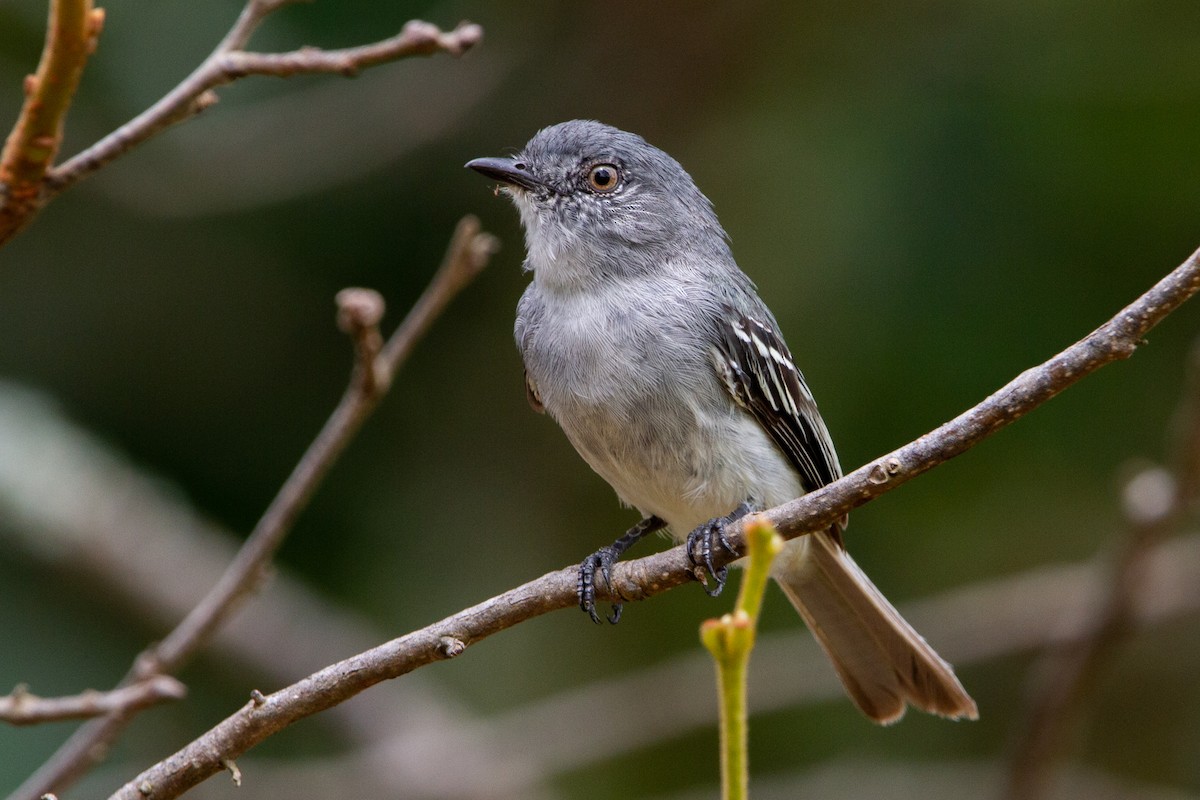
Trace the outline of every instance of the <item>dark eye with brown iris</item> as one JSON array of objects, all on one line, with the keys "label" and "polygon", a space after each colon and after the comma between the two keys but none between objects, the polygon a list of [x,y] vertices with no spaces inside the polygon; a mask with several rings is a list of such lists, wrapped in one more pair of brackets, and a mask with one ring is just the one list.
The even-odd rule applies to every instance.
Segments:
[{"label": "dark eye with brown iris", "polygon": [[588,186],[594,191],[600,193],[610,192],[618,187],[620,175],[618,168],[611,164],[600,164],[591,168],[587,177]]}]

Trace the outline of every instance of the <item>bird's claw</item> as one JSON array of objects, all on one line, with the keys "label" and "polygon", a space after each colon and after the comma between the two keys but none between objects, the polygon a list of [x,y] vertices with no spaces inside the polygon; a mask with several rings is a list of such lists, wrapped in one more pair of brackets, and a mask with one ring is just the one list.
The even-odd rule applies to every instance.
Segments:
[{"label": "bird's claw", "polygon": [[[577,595],[581,609],[587,613],[594,623],[601,624],[601,619],[596,609],[595,598],[596,593],[595,578],[598,571],[610,593],[612,592],[611,569],[620,555],[612,545],[601,548],[584,559],[579,568],[577,587]],[[621,618],[622,604],[614,602],[611,613],[606,618],[612,624],[617,624]]]},{"label": "bird's claw", "polygon": [[713,553],[718,545],[730,555],[738,555],[725,534],[725,526],[742,518],[751,510],[751,503],[743,502],[730,514],[710,520],[702,524],[689,533],[686,540],[687,551],[690,562],[697,568],[698,573],[701,567],[714,579],[714,586],[710,588],[702,573],[698,577],[705,592],[712,597],[719,595],[723,589],[728,577],[728,571],[726,567],[715,568],[713,561]]},{"label": "bird's claw", "polygon": [[[717,518],[699,526],[688,535],[686,544],[689,559],[696,568],[704,590],[710,596],[714,597],[720,594],[727,580],[728,570],[724,567],[716,568],[713,563],[713,551],[718,545],[730,553],[734,553],[733,549],[724,533],[724,519]],[[701,567],[714,579],[714,584],[711,588],[700,571]]]}]

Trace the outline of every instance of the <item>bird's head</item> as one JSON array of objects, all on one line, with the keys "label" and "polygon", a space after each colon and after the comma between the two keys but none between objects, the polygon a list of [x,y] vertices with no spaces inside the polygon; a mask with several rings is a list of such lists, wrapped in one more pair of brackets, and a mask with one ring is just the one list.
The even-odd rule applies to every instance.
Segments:
[{"label": "bird's head", "polygon": [[651,269],[684,252],[725,247],[725,237],[710,204],[676,160],[638,136],[594,121],[574,120],[542,129],[515,156],[474,159],[465,165],[496,181],[517,206],[525,232],[528,252],[526,268],[534,270],[540,280],[570,283],[615,272],[634,273]]}]

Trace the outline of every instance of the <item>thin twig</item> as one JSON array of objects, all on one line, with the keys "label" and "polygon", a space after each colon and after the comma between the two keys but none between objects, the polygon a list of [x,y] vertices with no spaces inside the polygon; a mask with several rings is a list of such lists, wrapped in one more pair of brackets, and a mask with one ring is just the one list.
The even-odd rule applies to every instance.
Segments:
[{"label": "thin twig", "polygon": [[30,693],[24,686],[20,686],[8,695],[0,698],[0,720],[15,725],[31,725],[47,722],[89,718],[116,711],[139,710],[164,701],[181,699],[187,694],[184,685],[174,678],[166,675],[158,675],[147,680],[107,692],[87,691],[74,696],[43,698]]},{"label": "thin twig", "polygon": [[[457,656],[482,639],[549,611],[576,605],[577,566],[548,574],[417,631],[333,665],[242,708],[178,752],[145,771],[116,792],[112,800],[161,800],[176,797],[222,769],[221,760],[237,758],[272,734],[304,718],[342,702],[376,684],[434,662]],[[825,528],[851,510],[963,452],[1104,365],[1132,355],[1144,334],[1200,289],[1200,255],[1199,251],[1103,326],[1038,367],[1029,369],[977,406],[921,438],[853,472],[822,489],[764,513],[787,539]],[[642,559],[618,564],[612,574],[612,594],[626,601],[644,599],[695,579],[683,545]],[[739,554],[744,541],[741,526],[732,526],[728,536]],[[736,553],[720,560],[727,563],[737,557]],[[609,594],[600,585],[596,594]]]},{"label": "thin twig", "polygon": [[284,77],[304,73],[330,73],[352,75],[364,68],[399,59],[442,52],[458,56],[482,40],[482,28],[466,21],[447,33],[427,22],[414,20],[407,23],[400,34],[369,45],[332,51],[310,48],[275,54],[245,52],[239,49],[265,16],[281,3],[250,3],[230,33],[196,69],[161,99],[130,121],[85,150],[48,172],[45,196],[50,199],[168,127],[192,117],[216,101],[215,89],[250,75],[269,75]]},{"label": "thin twig", "polygon": [[[188,661],[235,612],[239,604],[258,588],[273,556],[325,474],[384,394],[416,339],[426,331],[433,318],[422,311],[431,304],[439,310],[485,266],[497,244],[493,236],[482,232],[475,217],[465,217],[457,226],[444,261],[408,318],[421,313],[422,324],[402,324],[385,350],[401,357],[373,364],[356,363],[352,382],[335,409],[215,587],[162,642],[141,653],[123,685],[175,671]],[[13,794],[13,798],[35,798],[68,785],[97,763],[105,748],[101,746],[115,739],[133,716],[131,709],[120,709],[80,728],[59,751]],[[387,379],[363,381],[362,374],[382,370]],[[341,319],[355,314],[343,308],[338,312]],[[356,345],[356,356],[361,360],[365,349]]]},{"label": "thin twig", "polygon": [[93,8],[92,0],[51,0],[46,39],[37,71],[25,80],[25,102],[0,157],[0,246],[30,222],[39,207],[43,179],[57,154],[62,141],[65,117],[89,56],[94,52],[103,24],[104,10]]},{"label": "thin twig", "polygon": [[1200,470],[1200,339],[1193,345],[1188,372],[1188,384],[1176,415],[1176,441],[1171,442],[1175,463],[1171,471],[1157,466],[1144,469],[1130,479],[1124,489],[1124,507],[1129,526],[1110,567],[1106,596],[1097,602],[1085,637],[1048,650],[1032,671],[1032,694],[1010,763],[1006,793],[1009,800],[1036,800],[1047,795],[1071,730],[1083,712],[1085,701],[1100,674],[1129,634],[1137,600],[1148,580],[1147,565],[1153,547],[1182,525],[1196,497]]},{"label": "thin twig", "polygon": [[481,35],[481,27],[466,22],[453,31],[445,33],[431,23],[415,20],[407,23],[400,34],[374,43],[348,48],[331,50],[309,47],[283,53],[262,53],[236,50],[225,53],[213,62],[208,73],[216,86],[249,75],[289,77],[299,74],[329,73],[352,77],[366,68],[382,63],[416,55],[428,55],[441,51],[458,56],[477,43]]}]

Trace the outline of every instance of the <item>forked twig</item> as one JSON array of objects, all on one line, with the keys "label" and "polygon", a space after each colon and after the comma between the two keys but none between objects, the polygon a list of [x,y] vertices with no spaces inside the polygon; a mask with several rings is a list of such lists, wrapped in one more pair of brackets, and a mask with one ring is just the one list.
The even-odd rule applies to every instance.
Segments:
[{"label": "forked twig", "polygon": [[44,197],[49,200],[160,132],[205,110],[218,100],[215,89],[251,75],[286,77],[304,73],[331,73],[349,76],[371,66],[404,58],[441,52],[460,55],[482,40],[482,29],[477,25],[463,22],[447,33],[431,23],[415,20],[407,22],[400,34],[372,44],[337,51],[308,47],[284,53],[257,53],[240,50],[265,15],[281,3],[251,3],[246,9],[266,7],[268,11],[248,16],[245,12],[225,40],[188,76],[157,102],[130,121],[83,151],[48,172]]}]

